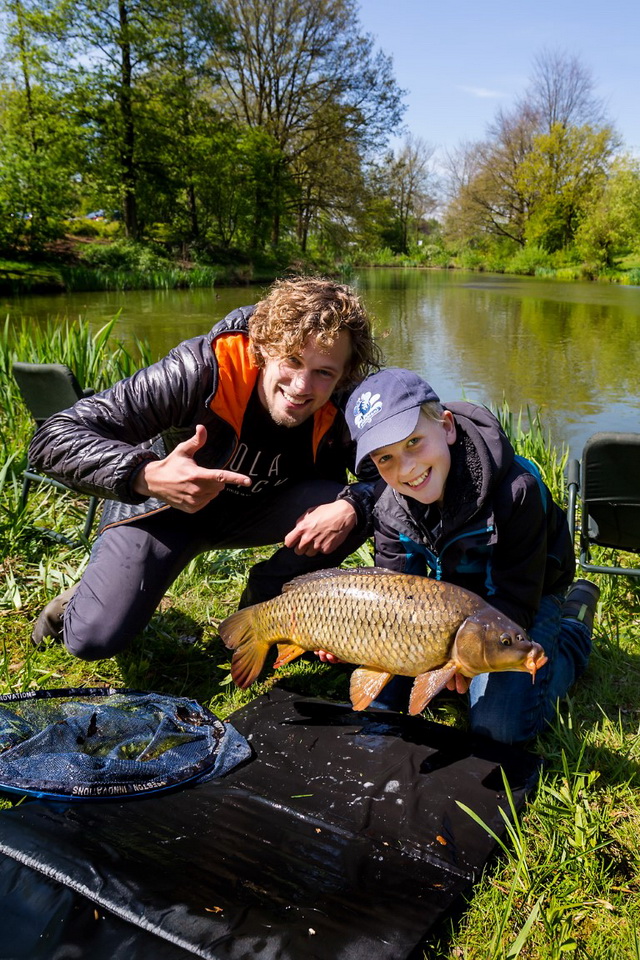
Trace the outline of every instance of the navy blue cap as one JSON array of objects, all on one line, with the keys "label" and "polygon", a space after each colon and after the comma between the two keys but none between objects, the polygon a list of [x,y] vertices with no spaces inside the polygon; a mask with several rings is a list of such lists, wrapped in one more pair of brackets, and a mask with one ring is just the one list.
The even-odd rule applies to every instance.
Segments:
[{"label": "navy blue cap", "polygon": [[439,398],[431,386],[414,372],[403,368],[389,367],[366,378],[353,392],[348,400],[345,414],[352,438],[357,443],[356,460],[356,472],[360,467],[362,460],[375,450],[410,436],[416,427],[422,404],[430,402],[439,402]]}]

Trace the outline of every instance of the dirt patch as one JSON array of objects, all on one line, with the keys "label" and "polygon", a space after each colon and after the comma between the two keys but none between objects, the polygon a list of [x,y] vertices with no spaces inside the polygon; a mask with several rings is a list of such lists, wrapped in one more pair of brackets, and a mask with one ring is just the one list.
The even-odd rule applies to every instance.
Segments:
[{"label": "dirt patch", "polygon": [[65,236],[52,241],[47,245],[46,249],[48,254],[58,260],[72,265],[80,263],[80,256],[82,249],[90,245],[109,245],[112,241],[106,238],[84,237],[72,235],[65,235]]}]

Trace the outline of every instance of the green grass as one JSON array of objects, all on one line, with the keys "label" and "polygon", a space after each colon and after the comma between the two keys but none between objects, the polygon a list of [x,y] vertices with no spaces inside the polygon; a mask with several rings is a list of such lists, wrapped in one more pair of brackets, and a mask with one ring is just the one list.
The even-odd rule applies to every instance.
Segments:
[{"label": "green grass", "polygon": [[172,289],[189,289],[201,287],[213,287],[220,277],[222,271],[218,268],[198,266],[188,269],[167,265],[153,269],[94,267],[82,265],[60,268],[60,274],[65,290],[72,292],[81,292],[103,290]]},{"label": "green grass", "polygon": [[126,267],[93,266],[81,263],[76,265],[18,262],[0,260],[0,293],[11,295],[33,292],[81,292],[106,290],[161,289],[189,289],[201,287],[213,287],[228,271],[221,267],[207,266],[180,267],[167,262],[147,268],[134,266]]},{"label": "green grass", "polygon": [[63,282],[58,268],[52,264],[7,260],[0,257],[0,293],[10,295],[35,291],[44,292],[62,292],[64,288]]},{"label": "green grass", "polygon": [[[556,723],[533,745],[545,762],[538,790],[524,810],[509,823],[503,850],[481,879],[461,919],[438,932],[425,953],[426,960],[565,960],[640,960],[640,678],[640,586],[628,579],[599,577],[602,590],[590,668],[560,709]],[[17,398],[9,373],[12,358],[72,359],[83,365],[86,382],[106,383],[128,372],[138,360],[112,341],[110,328],[93,337],[83,325],[40,332],[25,327],[5,332],[0,351],[0,384],[5,398],[0,423],[5,454],[0,475],[0,693],[84,685],[126,686],[194,697],[223,718],[282,678],[299,693],[346,700],[348,683],[343,672],[310,660],[295,662],[244,692],[230,684],[228,655],[216,632],[220,620],[235,609],[250,564],[270,551],[221,551],[197,557],[174,584],[149,626],[126,653],[110,660],[87,663],[72,658],[53,641],[36,650],[29,640],[32,624],[45,602],[78,579],[88,558],[87,545],[73,550],[33,534],[35,525],[77,534],[87,500],[44,487],[34,491],[24,512],[19,509],[20,473],[32,424]],[[534,413],[513,414],[505,403],[499,413],[520,453],[536,461],[557,498],[564,498],[563,455],[555,450]],[[466,729],[465,709],[449,700],[429,713],[438,721]],[[353,563],[370,561],[366,547]]]}]

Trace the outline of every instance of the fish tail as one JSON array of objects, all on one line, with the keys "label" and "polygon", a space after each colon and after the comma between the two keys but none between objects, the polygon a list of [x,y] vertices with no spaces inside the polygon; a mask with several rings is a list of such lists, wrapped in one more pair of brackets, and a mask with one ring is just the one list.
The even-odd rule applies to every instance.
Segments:
[{"label": "fish tail", "polygon": [[271,643],[260,639],[256,634],[254,625],[252,608],[247,608],[236,612],[222,622],[219,627],[219,633],[226,647],[234,651],[231,663],[231,677],[238,687],[244,689],[252,684],[257,678],[264,664]]}]

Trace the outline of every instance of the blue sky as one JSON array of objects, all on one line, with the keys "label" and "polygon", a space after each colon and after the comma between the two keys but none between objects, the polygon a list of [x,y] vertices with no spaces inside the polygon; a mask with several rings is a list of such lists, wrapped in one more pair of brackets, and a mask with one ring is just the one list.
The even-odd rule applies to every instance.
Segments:
[{"label": "blue sky", "polygon": [[612,0],[608,3],[585,0],[478,0],[360,0],[360,22],[364,32],[373,34],[383,51],[393,56],[395,76],[400,86],[407,90],[405,122],[412,133],[441,151],[454,148],[462,142],[481,140],[499,108],[509,109],[526,88],[535,56],[545,49],[573,54],[591,71],[597,96],[605,101],[607,113],[630,150],[640,157],[640,0]]}]

